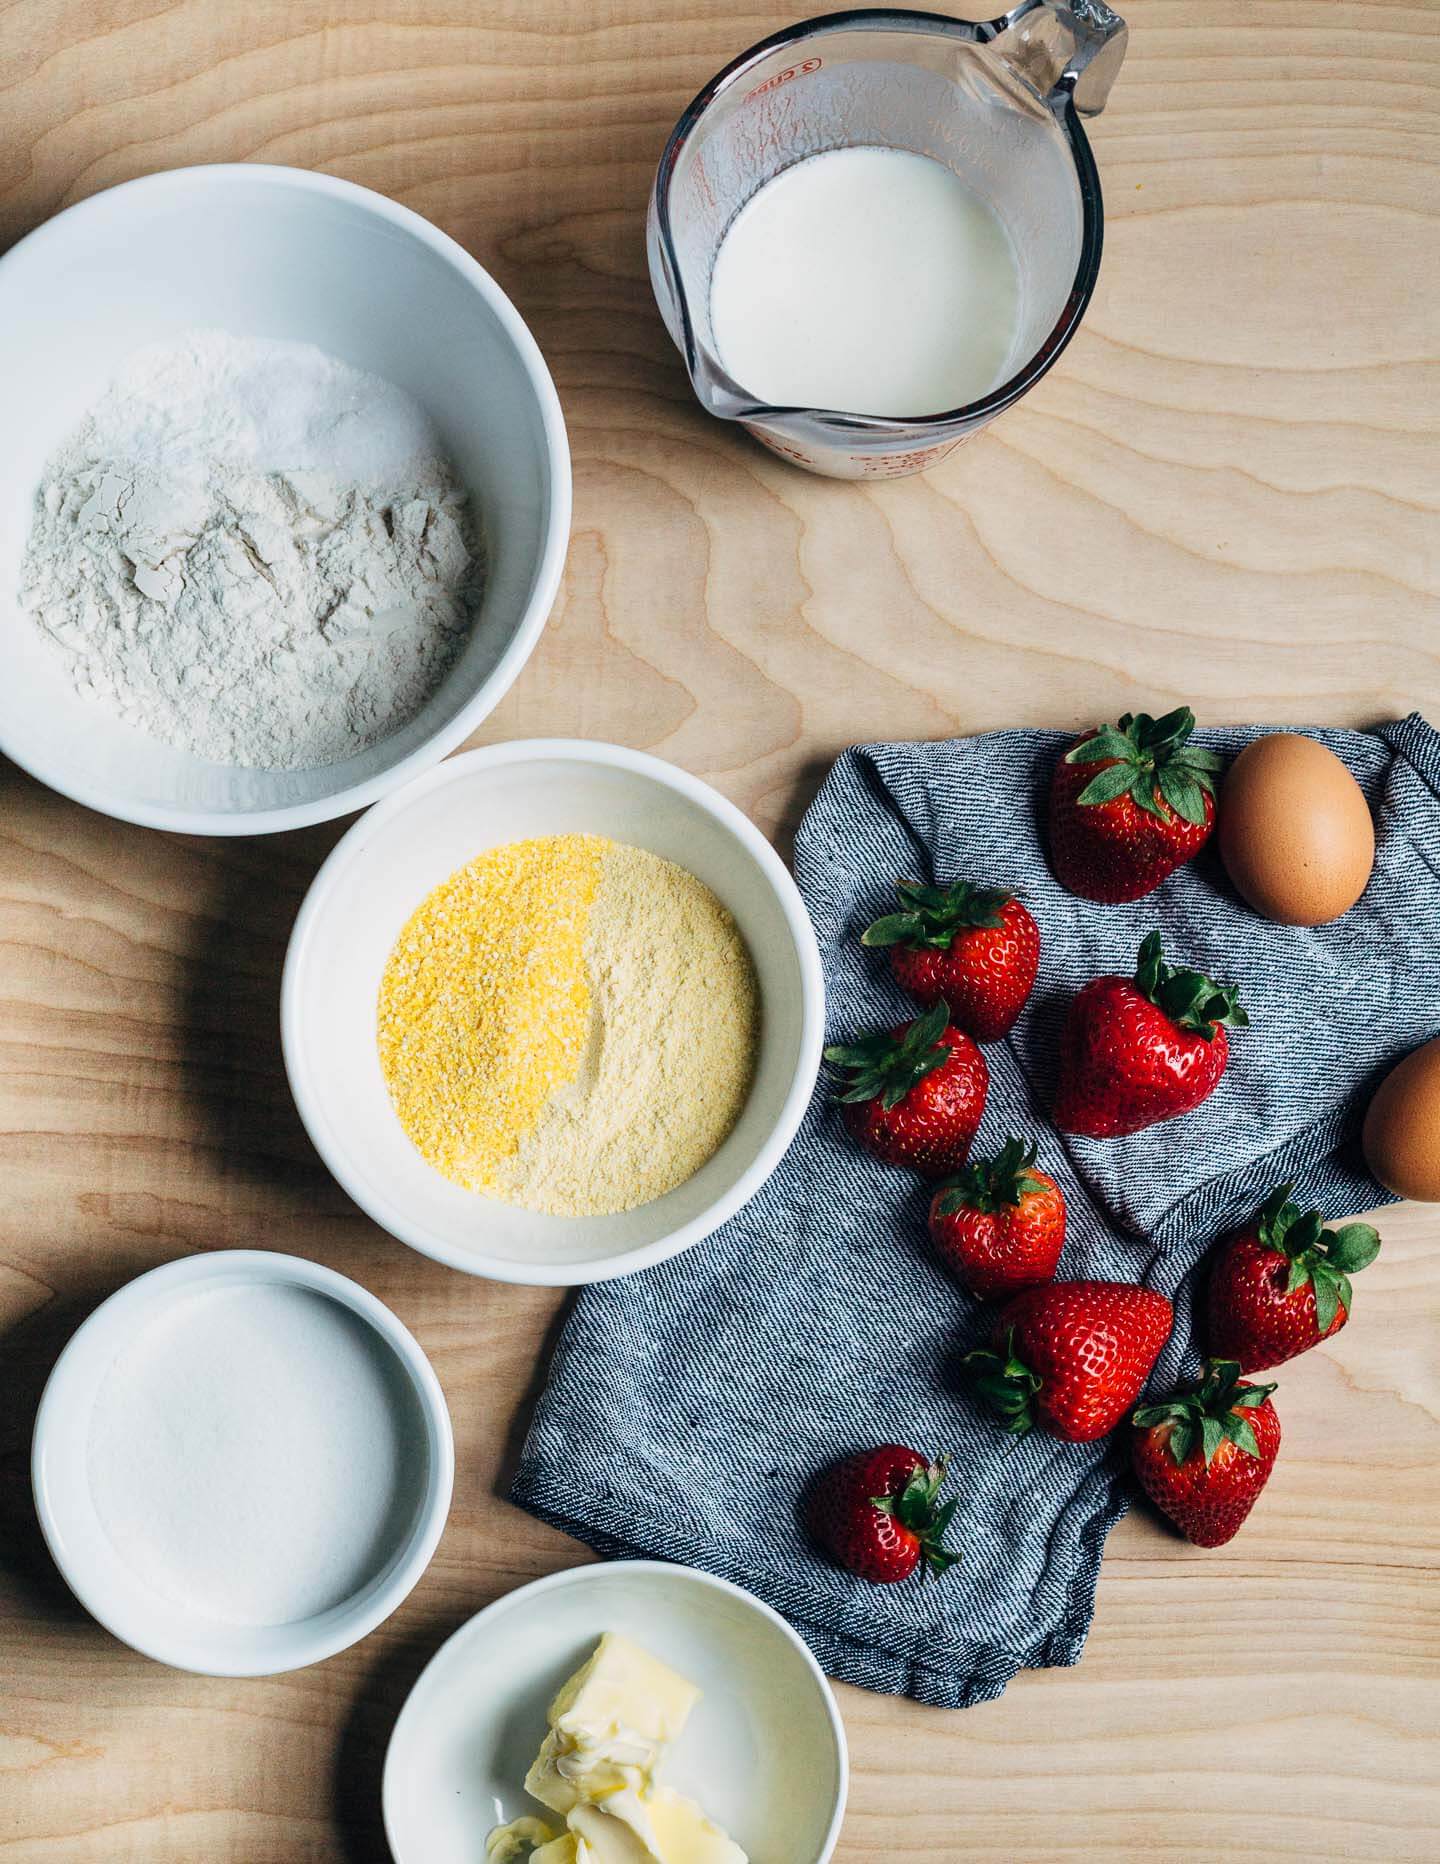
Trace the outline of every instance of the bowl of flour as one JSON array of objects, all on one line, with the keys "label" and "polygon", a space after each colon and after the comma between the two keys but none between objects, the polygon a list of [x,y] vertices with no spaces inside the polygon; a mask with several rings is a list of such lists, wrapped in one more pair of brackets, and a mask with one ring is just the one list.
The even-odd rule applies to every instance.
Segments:
[{"label": "bowl of flour", "polygon": [[153,827],[210,834],[270,832],[332,818],[365,806],[459,745],[501,700],[535,645],[557,590],[569,528],[571,467],[558,399],[538,348],[508,299],[469,254],[417,215],[363,188],[305,171],[242,164],[175,171],[124,184],[60,214],[0,259],[0,402],[10,416],[0,474],[0,752],[61,792],[106,813]]}]

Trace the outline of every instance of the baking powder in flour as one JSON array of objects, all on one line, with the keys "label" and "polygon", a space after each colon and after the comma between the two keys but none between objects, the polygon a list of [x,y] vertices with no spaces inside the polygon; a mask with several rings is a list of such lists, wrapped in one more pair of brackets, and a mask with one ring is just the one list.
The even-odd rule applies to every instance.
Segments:
[{"label": "baking powder in flour", "polygon": [[199,331],[136,352],[49,467],[40,487],[21,577],[21,602],[67,659],[76,688],[133,727],[216,763],[258,768],[309,768],[341,761],[392,734],[425,705],[459,654],[481,600],[482,564],[474,516],[428,416],[405,392],[308,344]]},{"label": "baking powder in flour", "polygon": [[251,1626],[295,1622],[346,1601],[378,1573],[401,1544],[418,1509],[428,1475],[423,1419],[403,1368],[374,1329],[353,1311],[319,1292],[277,1284],[241,1285],[199,1291],[152,1321],[117,1357],[98,1392],[89,1437],[88,1474],[95,1510],[118,1556],[151,1590],[207,1618]]}]

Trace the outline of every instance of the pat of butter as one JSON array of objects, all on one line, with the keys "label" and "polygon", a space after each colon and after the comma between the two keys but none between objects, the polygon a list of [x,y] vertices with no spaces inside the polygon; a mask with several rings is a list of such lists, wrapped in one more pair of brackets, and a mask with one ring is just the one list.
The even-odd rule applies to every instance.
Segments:
[{"label": "pat of butter", "polygon": [[666,1745],[680,1734],[700,1695],[690,1683],[626,1638],[607,1632],[588,1661],[561,1689],[549,1709],[550,1730],[526,1779],[527,1790],[544,1805],[566,1817],[568,1830],[556,1838],[537,1820],[520,1820],[491,1834],[490,1845],[536,1845],[528,1864],[747,1864],[746,1854],[689,1799],[655,1784],[654,1773]]},{"label": "pat of butter", "polygon": [[[545,1847],[551,1846],[555,1838],[554,1830],[538,1818],[523,1817],[491,1832],[486,1845],[486,1864],[515,1864],[519,1860],[533,1859],[538,1846],[543,1859]],[[551,1857],[547,1864],[557,1864],[557,1860]]]},{"label": "pat of butter", "polygon": [[581,1864],[578,1839],[568,1832],[530,1854],[529,1864]]},{"label": "pat of butter", "polygon": [[592,1802],[627,1788],[638,1793],[649,1787],[661,1748],[678,1736],[700,1696],[698,1689],[623,1636],[606,1632],[589,1660],[560,1690],[549,1708],[550,1730],[526,1779],[526,1789],[545,1806],[566,1815],[581,1802]]},{"label": "pat of butter", "polygon": [[696,1803],[662,1788],[646,1799],[626,1789],[597,1804],[578,1804],[569,1815],[570,1832],[533,1855],[529,1864],[748,1864],[744,1852],[707,1818]]},{"label": "pat of butter", "polygon": [[662,1790],[654,1795],[647,1808],[655,1841],[656,1855],[661,1864],[747,1864],[746,1853],[716,1825],[708,1819],[696,1803],[676,1793]]}]

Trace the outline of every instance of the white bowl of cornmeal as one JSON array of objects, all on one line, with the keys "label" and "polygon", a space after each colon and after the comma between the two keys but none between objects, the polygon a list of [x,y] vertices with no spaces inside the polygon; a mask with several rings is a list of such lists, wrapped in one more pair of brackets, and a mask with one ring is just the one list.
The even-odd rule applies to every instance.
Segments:
[{"label": "white bowl of cornmeal", "polygon": [[[452,759],[369,812],[339,844],[313,883],[293,931],[282,988],[282,1034],[289,1081],[311,1138],[341,1185],[385,1229],[427,1255],[467,1272],[512,1282],[575,1286],[658,1264],[709,1234],[762,1187],[790,1143],[815,1087],[823,1025],[823,988],[814,931],[790,874],[758,829],[709,786],[655,757],[596,742],[533,741],[487,748]],[[493,973],[516,966],[508,945],[530,928],[539,977],[535,991],[499,990]],[[514,1083],[484,1094],[469,1091],[500,1042],[526,1062]],[[533,850],[557,850],[553,891],[536,885]],[[416,1028],[449,1019],[447,1041],[425,1041]],[[497,924],[469,925],[478,898]],[[670,939],[672,913],[693,929]]]},{"label": "white bowl of cornmeal", "polygon": [[777,1614],[737,1586],[685,1567],[649,1562],[616,1562],[559,1572],[500,1599],[459,1629],[431,1660],[402,1710],[387,1752],[382,1794],[387,1837],[398,1864],[511,1864],[537,1845],[536,1864],[657,1857],[666,1864],[821,1864],[832,1858],[844,1813],[848,1774],[845,1735],[832,1692],[803,1641]]}]

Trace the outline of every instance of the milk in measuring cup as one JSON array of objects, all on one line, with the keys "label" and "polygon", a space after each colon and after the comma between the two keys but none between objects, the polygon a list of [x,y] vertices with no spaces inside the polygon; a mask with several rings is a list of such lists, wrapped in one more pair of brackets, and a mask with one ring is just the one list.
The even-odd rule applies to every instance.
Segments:
[{"label": "milk in measuring cup", "polygon": [[1000,219],[949,168],[929,157],[891,148],[853,146],[803,159],[768,181],[738,212],[718,249],[711,284],[711,320],[718,356],[728,374],[758,401],[893,418],[933,415],[975,402],[1006,379],[1018,330],[1019,288],[1016,259]]}]

